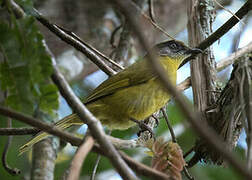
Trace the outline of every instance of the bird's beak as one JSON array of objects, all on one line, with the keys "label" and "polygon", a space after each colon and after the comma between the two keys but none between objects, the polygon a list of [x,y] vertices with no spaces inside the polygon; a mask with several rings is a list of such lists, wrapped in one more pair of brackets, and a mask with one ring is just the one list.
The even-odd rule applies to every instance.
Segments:
[{"label": "bird's beak", "polygon": [[192,59],[193,59],[194,56],[200,53],[204,53],[203,52],[201,49],[195,48],[192,48],[188,49],[185,53],[189,55],[191,55],[183,61],[180,65],[178,69],[184,65],[185,64]]},{"label": "bird's beak", "polygon": [[190,48],[190,49],[186,51],[186,54],[196,55],[197,54],[202,53],[204,52],[200,49],[196,48]]}]

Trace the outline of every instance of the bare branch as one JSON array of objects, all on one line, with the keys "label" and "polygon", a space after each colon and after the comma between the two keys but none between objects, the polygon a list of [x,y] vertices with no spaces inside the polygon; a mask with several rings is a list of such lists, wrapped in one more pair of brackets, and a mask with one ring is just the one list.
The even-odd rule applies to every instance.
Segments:
[{"label": "bare branch", "polygon": [[39,132],[40,130],[36,128],[0,128],[0,135],[8,135],[6,136],[13,135],[24,135],[35,134]]},{"label": "bare branch", "polygon": [[167,180],[171,179],[171,177],[161,172],[154,169],[143,164],[136,161],[122,152],[120,152],[120,153],[123,158],[129,165],[132,169],[133,169],[139,174],[143,175],[147,177],[152,177],[154,179]]},{"label": "bare branch", "polygon": [[75,146],[79,146],[81,144],[82,140],[70,134],[71,133],[64,132],[55,127],[43,122],[39,120],[15,111],[8,109],[4,107],[0,106],[0,114],[20,121],[30,125],[48,133],[60,137],[60,139],[65,140],[63,141],[69,142],[73,145]]},{"label": "bare branch", "polygon": [[91,150],[94,144],[94,138],[93,140],[92,136],[86,136],[84,141],[79,147],[75,154],[71,163],[69,173],[67,179],[68,180],[78,180],[81,171],[82,165],[83,164],[85,159],[87,155]]},{"label": "bare branch", "polygon": [[172,139],[172,140],[175,144],[177,142],[175,134],[172,128],[172,125],[170,123],[167,115],[164,107],[162,108],[161,109],[162,112],[166,122],[168,126],[168,128],[170,132]]},{"label": "bare branch", "polygon": [[240,57],[247,53],[252,51],[252,42],[249,43],[249,44],[240,49],[228,56],[228,57],[221,60],[217,63],[217,70],[218,72],[222,70],[228,66],[232,64],[237,60],[239,60],[239,56]]}]

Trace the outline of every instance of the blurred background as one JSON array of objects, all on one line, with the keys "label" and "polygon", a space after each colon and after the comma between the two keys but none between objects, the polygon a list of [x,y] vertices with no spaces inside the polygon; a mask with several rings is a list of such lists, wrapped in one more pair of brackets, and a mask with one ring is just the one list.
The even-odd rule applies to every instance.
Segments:
[{"label": "blurred background", "polygon": [[[110,44],[112,34],[117,27],[121,25],[123,17],[103,0],[84,0],[80,1],[62,0],[44,0],[42,1],[34,1],[35,7],[44,15],[53,22],[73,32],[79,36],[85,41],[103,53],[113,58],[113,54],[116,49]],[[50,49],[55,56],[60,69],[67,79],[75,92],[79,97],[84,98],[96,87],[108,77],[82,54],[63,42],[41,25],[37,24],[45,39]],[[155,21],[166,30],[171,35],[177,39],[183,41],[187,44],[187,16],[186,3],[182,0],[154,0]],[[242,19],[243,23],[239,23],[228,32],[217,42],[213,46],[213,50],[216,61],[226,57],[233,52],[246,45],[252,41],[252,18],[251,14]],[[184,152],[188,151],[194,144],[196,137],[189,127],[189,125],[179,111],[175,103],[172,99],[167,107],[167,112],[170,120],[174,128],[178,142]],[[9,175],[0,165],[0,171],[1,179],[25,179],[29,176],[31,160],[31,153],[26,153],[22,156],[18,156],[18,147],[25,143],[31,137],[27,136],[15,136],[10,150],[8,156],[8,161],[11,166],[21,169],[22,174],[16,177]],[[236,172],[229,168],[218,167],[214,165],[202,163],[199,163],[189,170],[194,179],[217,180],[225,178],[231,180],[240,179]],[[69,165],[76,148],[68,144],[59,152],[55,172],[55,179],[60,179]],[[102,157],[98,167],[96,179],[120,180],[120,176],[115,172],[107,159]],[[123,66],[127,66],[146,53],[139,49],[139,42],[134,41],[134,35],[130,40],[130,49],[126,56],[125,60],[119,61]],[[146,29],[145,34],[153,44],[166,40],[168,38],[158,31],[142,16]],[[219,7],[216,3],[216,19],[213,24],[213,32],[229,19],[233,15]],[[95,153],[90,153],[87,158],[83,167],[81,179],[89,179],[97,157]],[[149,165],[151,158],[144,153],[147,150],[145,148],[125,150],[129,155],[135,159]],[[124,131],[113,131],[111,135],[125,139],[135,138],[139,128],[135,127]],[[245,1],[241,0],[229,0],[223,1],[217,0],[226,8],[233,12],[237,11]],[[160,124],[155,130],[157,136],[161,136],[168,140],[170,139],[170,135],[164,120],[161,120]],[[59,119],[71,113],[71,110],[64,99],[60,96],[60,105],[58,111]],[[242,132],[237,148],[235,150],[242,160],[244,156],[246,149],[245,136]],[[232,67],[232,65],[218,74],[218,83],[225,84],[229,78]],[[178,73],[178,83],[181,82],[190,75],[189,66],[187,63]],[[8,137],[0,136],[0,154],[2,154],[4,144]],[[122,28],[115,33],[114,44],[118,44]],[[192,102],[192,92],[190,87],[184,93]],[[25,125],[17,121],[13,121],[13,127],[24,127]],[[76,133],[82,134],[87,130],[84,124]],[[0,127],[6,127],[6,121],[1,120]],[[147,13],[148,6],[142,8]]]}]

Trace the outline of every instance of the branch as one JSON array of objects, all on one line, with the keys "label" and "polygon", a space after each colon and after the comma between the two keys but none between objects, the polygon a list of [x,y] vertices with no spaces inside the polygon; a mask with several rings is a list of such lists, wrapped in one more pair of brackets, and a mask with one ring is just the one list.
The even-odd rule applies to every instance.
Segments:
[{"label": "branch", "polygon": [[126,17],[137,35],[138,38],[141,43],[142,47],[149,53],[147,57],[151,64],[153,68],[158,74],[160,79],[164,86],[170,94],[174,96],[178,104],[193,127],[198,134],[202,137],[207,140],[211,147],[223,156],[226,160],[228,162],[241,173],[244,177],[248,179],[252,179],[252,175],[250,171],[240,162],[235,158],[233,156],[227,149],[226,144],[221,141],[214,131],[208,127],[205,121],[200,121],[201,123],[198,122],[201,117],[199,112],[193,112],[188,103],[184,99],[181,93],[178,92],[175,87],[171,86],[170,80],[168,79],[164,70],[160,64],[156,61],[154,57],[151,53],[151,48],[147,40],[148,38],[144,37],[143,30],[139,24],[134,17],[133,9],[136,11],[132,5],[126,1],[119,1],[113,0],[113,2],[118,4],[122,9]]},{"label": "branch", "polygon": [[[46,27],[53,33],[59,37],[60,39],[69,44],[78,50],[83,53],[93,62],[102,70],[107,74],[112,75],[116,73],[108,66],[102,60],[99,56],[101,56],[102,57],[111,63],[119,68],[121,68],[121,66],[116,63],[108,58],[97,50],[91,46],[84,42],[77,36],[73,33],[64,29],[57,25],[51,23],[45,18],[35,9],[28,9],[32,12],[28,12],[32,15],[42,24]],[[18,18],[24,17],[25,13],[22,8],[12,0],[8,0],[7,3],[7,7],[12,9],[15,14]],[[97,57],[96,53],[99,55]]]},{"label": "branch", "polygon": [[145,176],[148,177],[155,179],[166,180],[172,179],[169,175],[165,174],[150,167],[136,161],[124,153],[125,152],[120,151],[120,153],[124,160],[128,163],[130,167],[136,171],[137,173]]},{"label": "branch", "polygon": [[[236,61],[240,59],[239,58],[247,53],[252,51],[252,42],[242,48],[233,53],[227,57],[223,59],[218,62],[217,63],[217,72],[219,72],[226,68],[227,67],[232,64]],[[184,81],[177,85],[177,89],[181,91],[183,91],[190,87],[191,85],[191,77],[189,77],[184,80]]]},{"label": "branch", "polygon": [[[210,46],[211,45],[216,41],[222,37],[225,34],[234,26],[239,22],[239,20],[240,18],[241,20],[252,8],[252,4],[251,0],[247,0],[245,4],[236,12],[234,16],[233,16],[224,24],[219,28],[212,34],[206,39],[200,43],[197,47],[203,50]],[[237,18],[237,17],[239,18],[238,20]]]},{"label": "branch", "polygon": [[[221,38],[224,34],[228,32],[232,27],[236,25],[239,21],[235,16],[233,16],[224,24],[208,37],[204,40],[197,46],[196,47],[202,50],[204,50],[211,45],[216,41]],[[252,9],[252,2],[249,0],[234,14],[241,19]],[[180,65],[180,67],[187,63],[190,59],[186,60]]]},{"label": "branch", "polygon": [[238,49],[238,50],[227,57],[221,60],[217,63],[217,70],[218,72],[222,70],[228,66],[232,64],[237,60],[239,60],[239,58],[248,53],[252,51],[252,42],[249,43],[249,44],[240,49]]},{"label": "branch", "polygon": [[14,119],[18,120],[36,128],[46,132],[50,134],[54,135],[60,138],[60,139],[70,143],[75,146],[79,146],[80,145],[82,141],[81,139],[74,136],[67,132],[64,132],[55,127],[43,122],[39,120],[23,114],[4,107],[0,106],[0,114]]},{"label": "branch", "polygon": [[35,134],[39,132],[40,130],[36,128],[0,128],[0,135],[8,135],[6,136],[13,135],[24,135]]},{"label": "branch", "polygon": [[77,151],[74,156],[70,166],[69,174],[68,175],[67,180],[78,180],[81,171],[82,165],[83,164],[85,159],[87,155],[90,151],[92,148],[94,144],[94,138],[93,140],[92,136],[87,136],[85,139],[85,141],[79,147]]},{"label": "branch", "polygon": [[46,27],[53,33],[60,38],[60,39],[69,44],[79,51],[83,53],[85,55],[93,62],[103,71],[108,75],[110,76],[115,74],[115,71],[113,70],[105,63],[103,61],[96,53],[92,51],[81,41],[80,42],[80,38],[76,38],[76,36],[70,35],[70,31],[65,30],[57,25],[51,23],[38,12],[39,11],[33,10],[33,14],[36,19],[42,24]]}]

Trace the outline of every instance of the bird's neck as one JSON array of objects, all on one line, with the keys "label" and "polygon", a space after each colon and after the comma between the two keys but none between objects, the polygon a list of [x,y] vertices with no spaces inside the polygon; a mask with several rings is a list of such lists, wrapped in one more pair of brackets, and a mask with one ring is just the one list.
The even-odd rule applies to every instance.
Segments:
[{"label": "bird's neck", "polygon": [[178,58],[164,57],[160,57],[160,63],[162,64],[166,71],[177,71],[178,68],[181,63],[182,63],[183,59],[184,58]]}]

